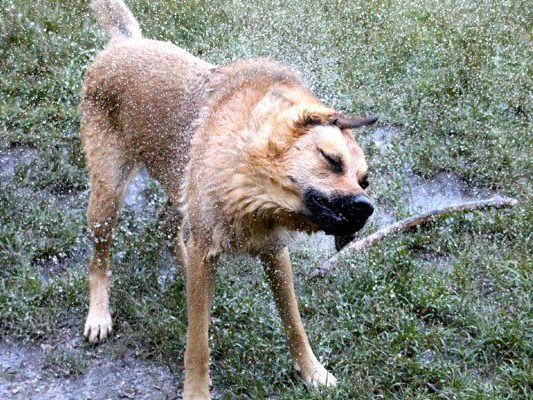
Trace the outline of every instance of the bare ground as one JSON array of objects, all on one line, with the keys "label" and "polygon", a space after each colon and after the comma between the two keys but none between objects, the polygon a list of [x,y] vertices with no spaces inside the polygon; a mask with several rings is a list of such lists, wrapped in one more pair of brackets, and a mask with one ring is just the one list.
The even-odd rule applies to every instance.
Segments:
[{"label": "bare ground", "polygon": [[[47,357],[55,350],[47,345],[0,344],[0,399],[127,399],[178,399],[177,386],[172,373],[166,366],[153,362],[137,359],[134,354],[128,354],[120,358],[114,358],[106,353],[106,346],[85,350],[87,367],[83,373],[78,375],[70,375],[69,370],[62,370],[48,364]],[[69,345],[61,344],[62,348]],[[74,342],[74,346],[80,345]]]}]

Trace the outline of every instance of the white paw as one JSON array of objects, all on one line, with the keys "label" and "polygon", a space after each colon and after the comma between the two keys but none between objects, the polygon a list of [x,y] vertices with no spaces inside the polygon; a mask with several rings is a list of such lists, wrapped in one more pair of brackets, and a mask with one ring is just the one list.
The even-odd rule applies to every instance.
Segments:
[{"label": "white paw", "polygon": [[324,387],[335,387],[337,384],[337,379],[320,364],[318,364],[306,371],[299,371],[302,378],[305,384],[309,386],[317,388]]},{"label": "white paw", "polygon": [[103,313],[95,314],[89,313],[85,324],[84,333],[85,338],[91,343],[96,343],[101,342],[111,334],[112,328],[112,321],[111,316],[109,312]]}]

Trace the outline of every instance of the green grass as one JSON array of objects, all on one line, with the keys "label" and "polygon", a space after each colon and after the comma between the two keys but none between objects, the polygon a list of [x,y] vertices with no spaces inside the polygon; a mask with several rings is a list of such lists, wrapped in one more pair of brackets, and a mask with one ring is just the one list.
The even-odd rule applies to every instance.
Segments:
[{"label": "green grass", "polygon": [[[533,10],[526,1],[494,2],[367,1],[363,2],[273,1],[166,1],[129,1],[147,37],[171,41],[216,64],[237,58],[266,55],[294,66],[323,101],[348,112],[380,114],[382,127],[393,127],[391,150],[382,156],[365,132],[357,134],[370,160],[372,195],[401,217],[407,213],[399,192],[407,180],[406,166],[427,177],[446,170],[468,181],[521,199],[522,205],[509,211],[451,217],[427,227],[386,241],[344,263],[337,273],[323,280],[310,280],[307,275],[321,255],[311,249],[295,248],[293,259],[303,317],[315,352],[342,382],[338,390],[320,393],[310,392],[295,377],[284,343],[281,326],[257,261],[230,257],[221,265],[213,313],[212,346],[212,377],[222,398],[265,398],[276,395],[283,399],[409,398],[505,399],[530,398],[533,391],[533,285],[531,248],[533,150],[531,44]],[[39,342],[74,320],[81,325],[87,306],[86,263],[90,248],[83,221],[88,189],[78,134],[78,95],[83,71],[106,39],[88,11],[88,1],[8,0],[0,11],[0,153],[21,156],[11,178],[0,182],[0,337]],[[147,190],[150,212],[139,215],[129,208],[122,213],[113,251],[112,307],[119,339],[112,339],[111,347],[134,346],[142,356],[171,362],[181,376],[186,314],[182,278],[174,272],[156,216],[166,197],[153,183]],[[73,355],[58,353],[48,361],[73,374],[82,374],[85,368]],[[171,278],[161,285],[161,270]]]}]

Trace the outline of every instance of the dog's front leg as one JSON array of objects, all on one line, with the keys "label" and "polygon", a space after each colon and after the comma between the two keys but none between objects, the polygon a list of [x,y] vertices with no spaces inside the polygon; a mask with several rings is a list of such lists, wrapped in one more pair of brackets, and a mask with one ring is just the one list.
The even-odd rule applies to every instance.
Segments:
[{"label": "dog's front leg", "polygon": [[206,260],[206,253],[196,246],[191,237],[188,244],[188,259],[186,265],[186,281],[188,321],[186,350],[185,355],[185,371],[184,400],[202,400],[210,398],[209,388],[210,384],[209,367],[208,328],[209,328],[210,312],[214,283],[214,261]]},{"label": "dog's front leg", "polygon": [[293,275],[288,249],[284,247],[273,253],[261,255],[270,285],[273,292],[279,313],[285,328],[289,349],[297,370],[300,374],[305,383],[314,386],[335,386],[337,381],[333,375],[329,373],[317,359],[311,348],[299,314],[294,288]]}]

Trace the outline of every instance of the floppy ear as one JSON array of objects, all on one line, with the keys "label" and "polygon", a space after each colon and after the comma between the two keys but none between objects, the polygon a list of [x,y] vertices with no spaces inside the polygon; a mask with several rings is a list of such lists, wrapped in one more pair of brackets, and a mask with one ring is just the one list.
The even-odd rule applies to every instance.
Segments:
[{"label": "floppy ear", "polygon": [[292,119],[292,126],[296,128],[304,128],[310,125],[333,125],[338,127],[341,129],[350,129],[372,125],[378,120],[378,117],[370,117],[358,118],[344,115],[333,110],[319,105],[317,106],[310,106],[308,105],[304,107],[297,107],[293,110]]},{"label": "floppy ear", "polygon": [[301,105],[293,107],[287,111],[286,118],[289,125],[294,129],[300,129],[308,127],[310,125],[330,124],[330,122],[337,114],[335,110],[320,105],[310,104]]},{"label": "floppy ear", "polygon": [[291,107],[283,111],[278,117],[279,125],[271,133],[268,144],[269,150],[269,154],[273,157],[280,155],[297,139],[306,133],[309,127],[313,125],[331,124],[331,119],[337,114],[335,110],[326,107],[320,104],[300,104]]},{"label": "floppy ear", "polygon": [[342,129],[350,129],[364,126],[371,125],[377,121],[378,117],[356,118],[343,115],[332,109],[319,104],[303,104],[291,107],[280,114],[279,120],[282,122],[276,130],[271,133],[268,145],[269,147],[269,154],[276,156],[280,154],[289,147],[291,143],[299,137],[305,134],[310,126],[315,125],[325,125],[336,126]]},{"label": "floppy ear", "polygon": [[347,116],[341,114],[337,114],[332,117],[330,123],[342,129],[349,129],[372,125],[378,120],[378,117],[374,117],[358,118]]}]

